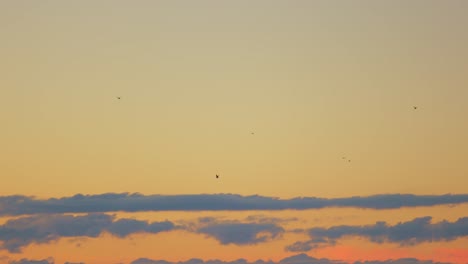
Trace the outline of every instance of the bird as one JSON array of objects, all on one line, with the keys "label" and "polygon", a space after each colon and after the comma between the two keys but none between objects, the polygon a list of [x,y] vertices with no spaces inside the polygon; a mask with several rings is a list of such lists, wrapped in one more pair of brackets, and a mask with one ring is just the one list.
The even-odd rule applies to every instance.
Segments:
[{"label": "bird", "polygon": [[254,132],[251,132],[251,135],[254,135]]},{"label": "bird", "polygon": [[216,178],[219,178],[219,176],[220,175],[216,174]]},{"label": "bird", "polygon": [[348,160],[348,162],[351,162],[351,160]]},{"label": "bird", "polygon": [[413,106],[414,110],[417,110],[418,107],[417,106]]},{"label": "bird", "polygon": [[120,96],[116,98],[119,100],[122,98]]}]

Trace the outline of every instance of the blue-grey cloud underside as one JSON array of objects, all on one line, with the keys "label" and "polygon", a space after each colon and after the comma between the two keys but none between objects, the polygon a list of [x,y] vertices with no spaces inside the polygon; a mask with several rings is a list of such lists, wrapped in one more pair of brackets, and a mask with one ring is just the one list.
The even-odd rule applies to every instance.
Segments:
[{"label": "blue-grey cloud underside", "polygon": [[12,264],[52,264],[54,263],[53,259],[49,258],[50,259],[35,260],[23,258],[23,259],[15,261],[10,261],[7,263]]},{"label": "blue-grey cloud underside", "polygon": [[48,243],[66,237],[84,237],[95,238],[105,232],[120,238],[124,238],[133,234],[154,234],[165,231],[180,230],[204,235],[215,239],[221,244],[251,245],[270,241],[280,236],[286,231],[276,223],[283,222],[275,218],[269,219],[259,216],[247,218],[249,222],[231,221],[219,221],[214,218],[200,218],[196,223],[185,223],[185,225],[176,225],[170,221],[158,222],[151,222],[127,218],[117,219],[112,215],[97,213],[78,216],[55,214],[44,214],[21,217],[9,220],[4,224],[0,226],[0,248],[13,252],[20,252],[24,247],[34,243]]},{"label": "blue-grey cloud underside", "polygon": [[378,209],[391,209],[405,207],[412,207],[459,204],[468,202],[468,194],[448,195],[422,195],[400,194],[385,194],[362,197],[330,198],[303,197],[290,199],[283,199],[255,195],[251,196],[245,196],[230,194],[169,195],[149,195],[122,193],[109,193],[97,195],[84,195],[78,194],[72,197],[52,198],[44,200],[20,195],[0,197],[0,216],[9,216],[29,214],[113,212],[118,211],[132,212],[147,211],[184,211],[255,210],[281,210],[294,209],[298,210],[315,209],[330,207],[348,207]]},{"label": "blue-grey cloud underside", "polygon": [[[298,254],[300,255],[291,256],[283,259],[277,262],[260,260],[253,262],[249,262],[246,260],[241,258],[234,261],[213,260],[205,261],[201,259],[192,259],[185,261],[175,262],[171,262],[164,260],[154,260],[146,258],[140,258],[133,261],[129,264],[348,264],[348,262],[342,262],[344,261],[326,259],[324,258],[320,259],[314,258],[304,254]],[[444,263],[427,260],[420,260],[413,258],[402,258],[402,259],[378,261],[357,261],[352,264],[451,264],[444,262]],[[54,264],[53,259],[49,258],[50,259],[38,260],[23,259],[18,261],[10,261],[9,264]],[[79,263],[65,262],[65,264],[86,264],[82,262]]]},{"label": "blue-grey cloud underside", "polygon": [[286,251],[301,252],[305,252],[318,247],[334,245],[340,239],[344,237],[355,236],[365,238],[374,243],[397,243],[403,246],[409,246],[419,244],[424,242],[441,241],[448,241],[463,237],[468,236],[468,217],[460,218],[454,222],[443,221],[436,223],[431,223],[431,217],[427,216],[418,218],[405,222],[401,222],[395,225],[389,225],[385,222],[378,222],[372,225],[354,226],[344,225],[338,226],[334,226],[327,228],[312,228],[306,231],[311,238],[309,241],[298,241],[291,245],[286,247]]},{"label": "blue-grey cloud underside", "polygon": [[[240,259],[233,261],[228,261],[214,260],[204,261],[200,259],[192,259],[187,261],[177,262],[170,262],[162,260],[155,260],[144,258],[140,258],[130,263],[133,264],[346,264],[351,263],[337,260],[323,259],[325,258],[320,259],[314,258],[304,254],[297,255],[285,258],[277,262],[260,260],[253,262],[249,262],[244,259]],[[435,262],[428,260],[420,260],[413,258],[405,258],[401,259],[392,260],[376,261],[359,261],[353,263],[355,264],[450,264],[448,263]]]},{"label": "blue-grey cloud underside", "polygon": [[104,231],[118,237],[125,237],[131,234],[140,233],[157,233],[172,230],[178,228],[173,223],[168,221],[160,222],[149,222],[131,219],[120,219],[116,220],[115,216],[98,213],[80,216],[64,215],[37,215],[8,220],[6,223],[0,226],[0,240],[1,242],[0,249],[5,249],[11,252],[20,252],[22,248],[32,243],[42,244],[52,242],[64,237],[99,237]]}]

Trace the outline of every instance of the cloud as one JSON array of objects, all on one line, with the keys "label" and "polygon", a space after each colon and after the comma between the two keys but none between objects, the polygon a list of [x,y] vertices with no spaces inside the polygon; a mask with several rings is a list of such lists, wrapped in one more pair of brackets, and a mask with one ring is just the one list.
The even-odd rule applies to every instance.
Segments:
[{"label": "cloud", "polygon": [[206,235],[215,239],[223,245],[233,244],[242,245],[250,245],[269,241],[282,235],[285,231],[279,224],[281,223],[296,220],[293,218],[288,218],[284,219],[268,217],[261,215],[251,215],[241,221],[235,220],[225,220],[221,218],[207,217],[199,217],[196,221],[188,222],[183,222],[185,230]]},{"label": "cloud", "polygon": [[[320,259],[314,258],[309,256],[305,254],[298,254],[300,255],[291,256],[283,259],[277,262],[269,261],[258,260],[254,262],[248,262],[243,259],[239,259],[231,262],[218,260],[214,260],[204,261],[200,259],[193,259],[183,262],[170,262],[162,260],[153,260],[145,258],[141,258],[133,261],[131,264],[346,264],[349,262],[338,261],[340,260]],[[368,261],[361,262],[359,261],[353,263],[355,264],[451,264],[449,263],[444,263],[414,259],[412,258],[404,258],[402,259],[393,260],[375,261]]]},{"label": "cloud", "polygon": [[149,211],[192,211],[209,210],[213,211],[224,210],[257,210],[316,209],[328,207],[350,207],[380,209],[390,209],[394,208],[459,204],[468,202],[468,194],[450,195],[422,195],[400,194],[386,194],[363,197],[333,198],[332,199],[311,197],[302,197],[290,199],[282,199],[255,195],[251,196],[245,196],[230,194],[170,195],[149,195],[122,193],[109,193],[97,195],[86,195],[78,194],[72,197],[54,198],[43,200],[32,197],[18,195],[14,196],[0,196],[0,216],[9,216],[30,214],[79,213],[109,212],[122,211],[128,212]]},{"label": "cloud", "polygon": [[[16,261],[11,261],[7,263],[11,264],[54,264],[54,262],[53,258],[49,258],[47,259],[39,260],[23,259]],[[83,262],[66,262],[63,264],[86,264]]]},{"label": "cloud", "polygon": [[157,233],[179,228],[169,221],[148,223],[149,222],[130,219],[123,219],[115,220],[115,216],[98,213],[81,216],[63,215],[37,215],[12,219],[0,226],[0,239],[3,243],[0,248],[6,249],[11,252],[19,252],[21,248],[32,243],[46,243],[57,240],[63,237],[97,237],[104,232],[107,232],[118,237],[125,237],[131,234],[138,233]]},{"label": "cloud", "polygon": [[47,258],[49,259],[37,260],[23,259],[16,261],[10,261],[9,264],[53,264],[54,262],[52,258]]},{"label": "cloud", "polygon": [[215,238],[223,245],[231,244],[246,245],[251,244],[255,244],[268,241],[277,237],[283,233],[284,229],[274,224],[270,224],[266,223],[262,224],[254,223],[215,223],[198,229],[197,233],[202,233]]},{"label": "cloud", "polygon": [[298,241],[291,245],[286,246],[286,251],[295,252],[306,252],[319,247],[317,244],[313,243],[312,239],[307,241]]},{"label": "cloud", "polygon": [[468,217],[460,218],[454,222],[442,221],[437,223],[431,224],[431,217],[427,216],[426,217],[416,218],[407,222],[401,222],[393,226],[389,225],[385,222],[377,222],[373,225],[355,226],[350,226],[344,225],[327,228],[312,228],[306,231],[312,239],[307,241],[300,241],[286,247],[286,250],[296,252],[305,252],[321,246],[327,246],[336,244],[338,239],[349,236],[357,236],[366,238],[375,243],[397,243],[403,246],[408,246],[431,241],[447,241],[456,239],[461,237],[468,236]]},{"label": "cloud", "polygon": [[259,216],[247,217],[250,222],[229,221],[206,217],[201,218],[193,222],[183,222],[177,225],[169,221],[157,222],[150,222],[128,218],[116,219],[114,215],[99,213],[93,213],[79,216],[59,214],[44,214],[20,217],[8,221],[0,227],[0,249],[5,249],[11,252],[20,252],[22,248],[32,243],[48,243],[63,238],[71,238],[70,242],[74,242],[87,237],[95,238],[106,232],[120,238],[124,238],[130,235],[138,233],[156,233],[178,229],[182,229],[191,232],[205,235],[214,238],[224,245],[228,244],[247,245],[255,244],[269,241],[280,236],[285,232],[283,228],[276,224],[280,219]]},{"label": "cloud", "polygon": [[338,261],[327,259],[317,259],[309,256],[305,254],[298,254],[300,255],[291,256],[286,258],[279,261],[279,264],[345,264],[345,262]]},{"label": "cloud", "polygon": [[277,224],[290,222],[293,221],[298,221],[299,219],[295,217],[288,218],[284,218],[270,217],[259,214],[260,215],[250,215],[245,218],[246,221],[260,223],[273,223]]}]

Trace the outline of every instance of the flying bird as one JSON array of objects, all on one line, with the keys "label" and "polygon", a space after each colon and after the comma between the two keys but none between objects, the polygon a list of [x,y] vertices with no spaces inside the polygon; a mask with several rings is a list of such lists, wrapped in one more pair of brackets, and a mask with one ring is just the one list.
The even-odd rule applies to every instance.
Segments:
[{"label": "flying bird", "polygon": [[417,110],[418,107],[417,106],[413,106],[414,110]]},{"label": "flying bird", "polygon": [[219,176],[220,175],[216,174],[216,178],[219,178]]},{"label": "flying bird", "polygon": [[120,100],[121,98],[122,97],[118,97],[116,98]]}]

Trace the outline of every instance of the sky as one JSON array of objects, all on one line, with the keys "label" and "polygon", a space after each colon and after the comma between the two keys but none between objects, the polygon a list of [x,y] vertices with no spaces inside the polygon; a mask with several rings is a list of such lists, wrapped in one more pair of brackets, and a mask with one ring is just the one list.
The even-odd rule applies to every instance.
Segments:
[{"label": "sky", "polygon": [[204,0],[116,1],[0,0],[0,180],[0,263],[15,264],[39,263],[160,264],[249,264],[261,259],[267,264],[391,263],[398,264],[468,263],[468,74],[468,2],[459,0],[367,1],[246,0],[228,1]]}]

